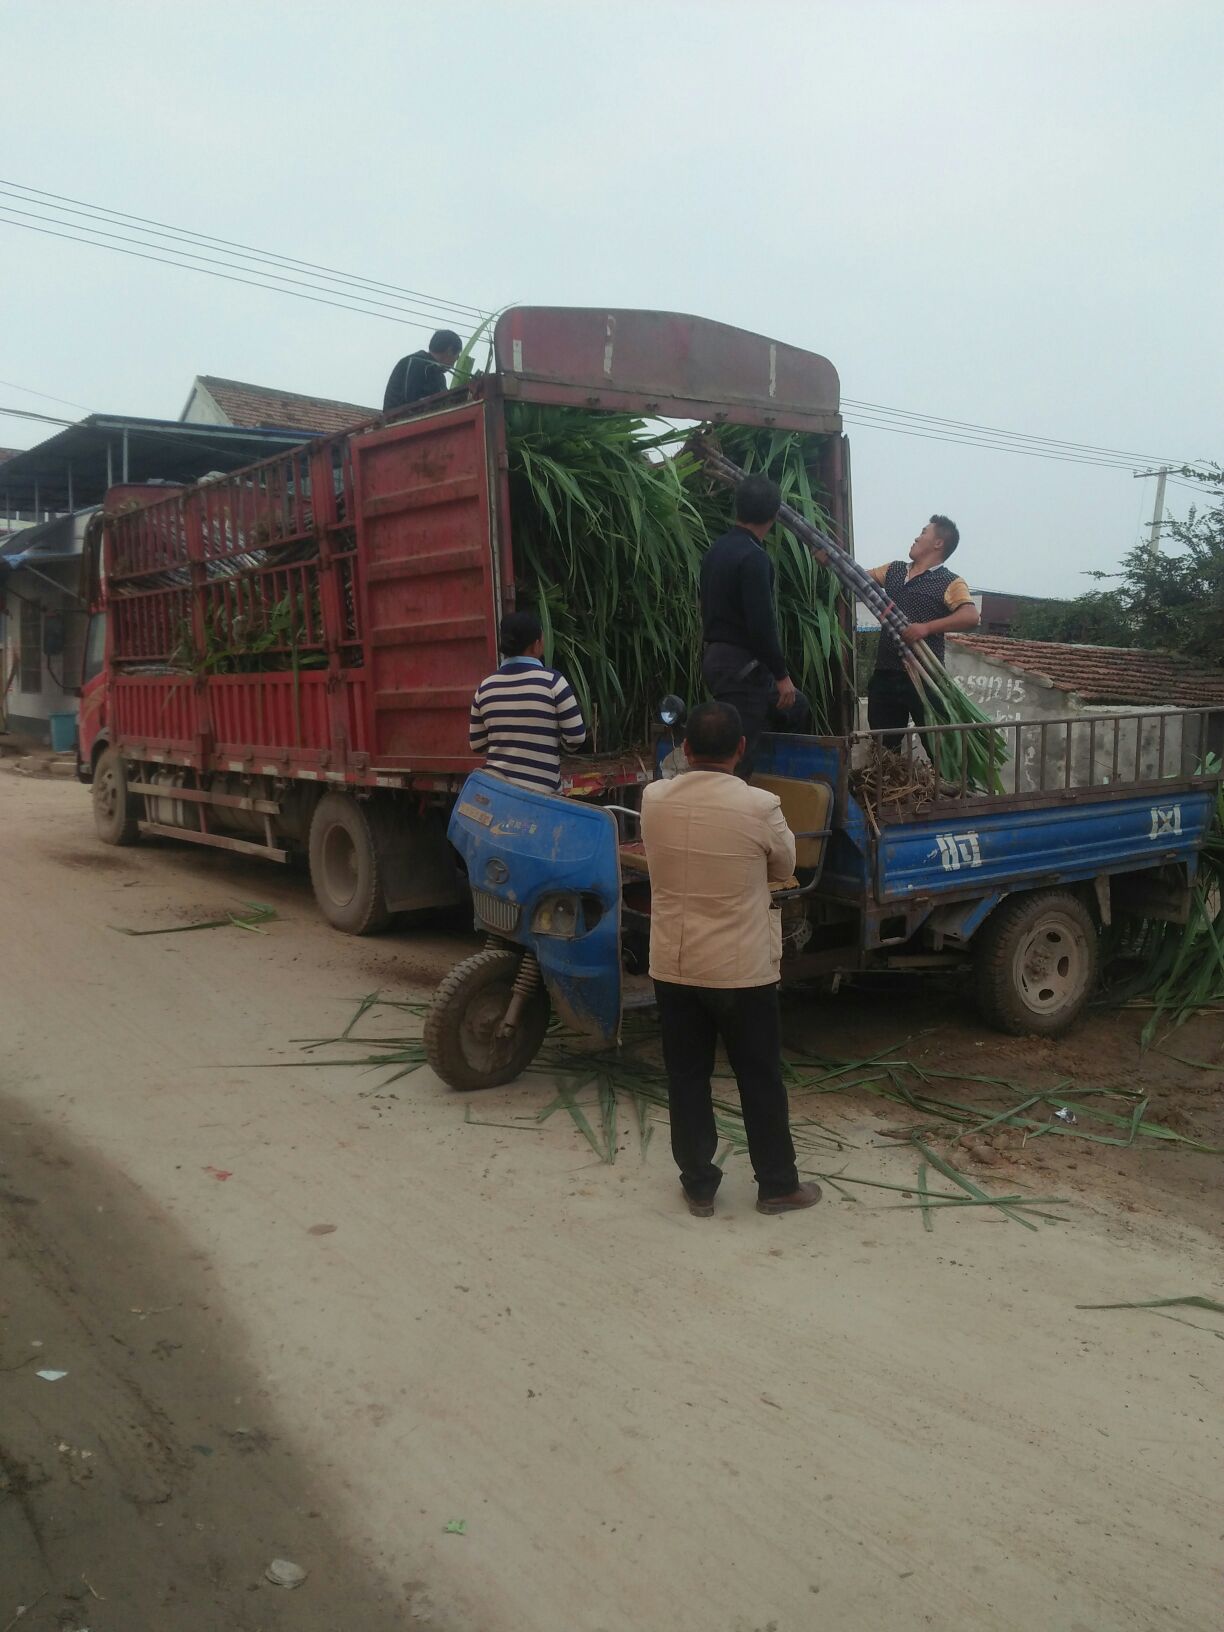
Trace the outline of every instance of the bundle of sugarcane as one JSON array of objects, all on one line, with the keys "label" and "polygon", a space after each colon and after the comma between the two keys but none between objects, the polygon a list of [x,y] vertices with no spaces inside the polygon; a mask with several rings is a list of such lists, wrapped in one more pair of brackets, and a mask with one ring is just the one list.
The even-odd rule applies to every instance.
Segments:
[{"label": "bundle of sugarcane", "polygon": [[[678,434],[627,415],[513,403],[506,408],[511,511],[518,605],[539,612],[549,660],[568,675],[599,750],[647,740],[659,698],[671,691],[696,701],[702,691],[698,573],[708,542],[728,524],[725,492],[688,453],[673,457]],[[816,571],[811,552],[787,532],[768,545],[777,571],[781,639],[793,662],[792,675],[812,703],[816,731],[834,729],[832,675],[845,661],[843,632],[836,613],[841,582]],[[808,473],[812,439],[796,434],[729,426],[721,433],[744,463],[775,478],[797,510],[815,526],[827,522]]]},{"label": "bundle of sugarcane", "polygon": [[637,417],[514,403],[507,408],[510,499],[518,604],[540,614],[549,661],[566,673],[576,693],[596,749],[615,749],[647,740],[659,698],[671,690],[690,696],[700,674],[700,627],[696,588],[702,550],[700,521],[684,481],[692,461],[659,458],[659,450],[674,434],[656,435]]},{"label": "bundle of sugarcane", "polygon": [[[1003,734],[951,679],[943,665],[924,640],[906,641],[909,621],[883,589],[831,535],[809,522],[784,500],[779,511],[779,521],[826,564],[832,573],[876,615],[884,637],[892,640],[900,652],[904,667],[925,707],[928,724],[988,728],[930,732],[925,740],[934,748],[939,776],[960,786],[1001,791],[1000,769],[1007,754]],[[746,472],[732,461],[705,434],[691,439],[688,447],[715,478],[732,487],[744,479]]]}]

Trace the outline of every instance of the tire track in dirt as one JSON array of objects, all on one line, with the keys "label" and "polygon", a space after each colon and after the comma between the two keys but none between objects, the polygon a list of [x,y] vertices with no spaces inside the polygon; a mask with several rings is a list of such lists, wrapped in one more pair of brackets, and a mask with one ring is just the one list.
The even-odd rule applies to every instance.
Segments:
[{"label": "tire track in dirt", "polygon": [[[390,1632],[409,1620],[444,1627],[419,1582],[395,1588],[328,1523],[328,1499],[306,1453],[286,1436],[262,1383],[245,1358],[243,1332],[212,1289],[206,1261],[170,1218],[118,1172],[32,1120],[26,1109],[0,1099],[0,1421],[0,1626],[23,1604],[33,1606],[20,1622],[29,1632],[87,1623],[96,1632],[167,1626],[178,1632],[271,1632],[283,1626],[306,1632]],[[275,1556],[293,1559],[309,1571],[305,1586],[291,1592],[266,1582],[263,1571]],[[68,1373],[52,1383],[37,1376],[44,1367]]]}]

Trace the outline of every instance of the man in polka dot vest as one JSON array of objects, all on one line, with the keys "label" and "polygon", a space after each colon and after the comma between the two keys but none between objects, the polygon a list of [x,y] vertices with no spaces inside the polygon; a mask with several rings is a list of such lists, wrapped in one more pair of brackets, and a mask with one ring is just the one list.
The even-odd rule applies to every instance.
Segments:
[{"label": "man in polka dot vest", "polygon": [[[980,619],[966,582],[947,567],[946,561],[959,545],[959,530],[947,516],[935,514],[910,546],[908,561],[896,561],[871,570],[871,575],[910,622],[905,637],[909,644],[923,639],[942,662],[946,633],[974,630]],[[920,728],[925,722],[923,703],[904,668],[901,654],[893,640],[882,631],[875,670],[867,687],[869,729],[884,731],[884,748],[899,748],[903,732],[910,721]]]}]

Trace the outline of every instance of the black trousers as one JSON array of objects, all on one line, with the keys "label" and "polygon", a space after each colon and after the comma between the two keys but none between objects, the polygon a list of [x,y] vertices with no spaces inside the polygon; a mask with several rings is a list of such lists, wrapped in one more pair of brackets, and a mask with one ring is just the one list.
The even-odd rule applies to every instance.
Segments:
[{"label": "black trousers", "polygon": [[695,987],[655,981],[665,1061],[668,1078],[672,1149],[686,1193],[697,1200],[712,1200],[723,1175],[713,1159],[718,1147],[711,1083],[717,1040],[721,1037],[737,1081],[750,1156],[761,1200],[792,1194],[799,1182],[789,1122],[789,1106],[781,1069],[780,1015],[777,985],[732,989]]},{"label": "black trousers", "polygon": [[743,780],[750,780],[760,736],[765,729],[776,694],[776,682],[764,668],[758,665],[745,677],[742,670],[753,661],[750,654],[735,647],[713,644],[706,648],[703,658],[703,678],[715,700],[733,705],[740,714],[746,744],[745,753],[735,773]]},{"label": "black trousers", "polygon": [[901,746],[903,729],[912,721],[918,728],[926,724],[924,704],[909,677],[903,670],[877,670],[870,679],[867,692],[869,729],[896,733],[883,736],[883,747],[894,751]]}]

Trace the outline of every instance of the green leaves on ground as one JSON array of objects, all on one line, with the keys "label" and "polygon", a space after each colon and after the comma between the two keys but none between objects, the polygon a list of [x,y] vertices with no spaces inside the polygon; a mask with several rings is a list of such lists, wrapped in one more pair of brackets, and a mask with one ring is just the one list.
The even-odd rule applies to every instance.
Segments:
[{"label": "green leaves on ground", "polygon": [[1077,1309],[1092,1310],[1141,1309],[1155,1309],[1181,1306],[1197,1308],[1224,1315],[1224,1302],[1199,1295],[1190,1295],[1181,1297],[1152,1299],[1133,1302],[1076,1305]]},{"label": "green leaves on ground", "polygon": [[1114,976],[1106,1000],[1121,1004],[1143,993],[1149,996],[1153,1009],[1141,1036],[1146,1047],[1162,1032],[1179,1026],[1192,1015],[1210,1007],[1224,998],[1224,787],[1217,786],[1211,825],[1198,860],[1198,874],[1192,890],[1188,922],[1181,924],[1158,920],[1122,919],[1105,935],[1105,957],[1113,960]]},{"label": "green leaves on ground", "polygon": [[115,932],[134,937],[179,933],[219,927],[234,927],[261,934],[266,932],[261,926],[277,918],[278,914],[272,906],[248,901],[245,905],[248,910],[242,914],[230,913],[222,917],[153,929],[135,929],[119,926],[109,926]]}]

